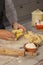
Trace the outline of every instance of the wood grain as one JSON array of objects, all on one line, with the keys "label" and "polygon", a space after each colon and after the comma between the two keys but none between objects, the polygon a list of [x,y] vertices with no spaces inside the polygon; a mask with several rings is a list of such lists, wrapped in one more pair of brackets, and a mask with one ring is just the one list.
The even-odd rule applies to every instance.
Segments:
[{"label": "wood grain", "polygon": [[11,49],[6,49],[0,48],[0,55],[5,55],[16,56],[24,56],[24,51],[20,50],[16,50],[15,48],[15,50]]}]

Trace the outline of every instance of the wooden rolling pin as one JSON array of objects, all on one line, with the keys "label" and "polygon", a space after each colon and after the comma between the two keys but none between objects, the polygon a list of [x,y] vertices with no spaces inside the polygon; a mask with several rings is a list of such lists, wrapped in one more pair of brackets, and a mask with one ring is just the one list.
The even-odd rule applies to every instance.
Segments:
[{"label": "wooden rolling pin", "polygon": [[24,50],[18,50],[14,49],[16,50],[10,49],[6,49],[0,48],[0,55],[4,55],[15,56],[24,56]]}]

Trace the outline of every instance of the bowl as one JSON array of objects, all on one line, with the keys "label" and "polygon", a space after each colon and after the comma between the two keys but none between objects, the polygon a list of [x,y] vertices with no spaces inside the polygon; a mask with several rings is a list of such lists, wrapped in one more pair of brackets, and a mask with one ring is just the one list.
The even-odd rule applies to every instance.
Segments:
[{"label": "bowl", "polygon": [[[26,47],[27,43],[26,45],[25,43],[24,48],[26,52],[30,52],[35,53],[37,51],[37,47],[35,45],[35,48],[28,48]],[[30,42],[30,44],[31,44],[31,43]]]},{"label": "bowl", "polygon": [[38,30],[43,29],[43,25],[35,25],[36,29],[40,29]]}]

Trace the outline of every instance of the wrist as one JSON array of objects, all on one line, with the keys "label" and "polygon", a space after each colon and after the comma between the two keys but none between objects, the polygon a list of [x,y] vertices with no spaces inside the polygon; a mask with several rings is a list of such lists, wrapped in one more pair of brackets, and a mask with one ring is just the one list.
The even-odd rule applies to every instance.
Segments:
[{"label": "wrist", "polygon": [[15,21],[12,25],[12,28],[18,27],[18,23],[16,22]]}]

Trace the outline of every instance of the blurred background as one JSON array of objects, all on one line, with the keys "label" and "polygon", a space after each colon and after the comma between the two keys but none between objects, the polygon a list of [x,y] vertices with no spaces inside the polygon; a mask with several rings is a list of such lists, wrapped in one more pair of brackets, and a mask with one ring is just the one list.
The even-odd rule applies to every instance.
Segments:
[{"label": "blurred background", "polygon": [[39,9],[43,11],[43,0],[13,0],[17,13],[18,17],[18,20],[21,21],[28,19],[31,19],[31,14],[35,9]]},{"label": "blurred background", "polygon": [[[37,9],[41,9],[39,10],[43,11],[43,0],[13,0],[14,5],[17,13],[18,18],[18,22],[24,25],[25,24],[30,21],[33,21],[31,20],[32,18],[32,12]],[[8,25],[8,22],[7,23]],[[9,28],[9,27],[8,26],[8,28]]]}]

